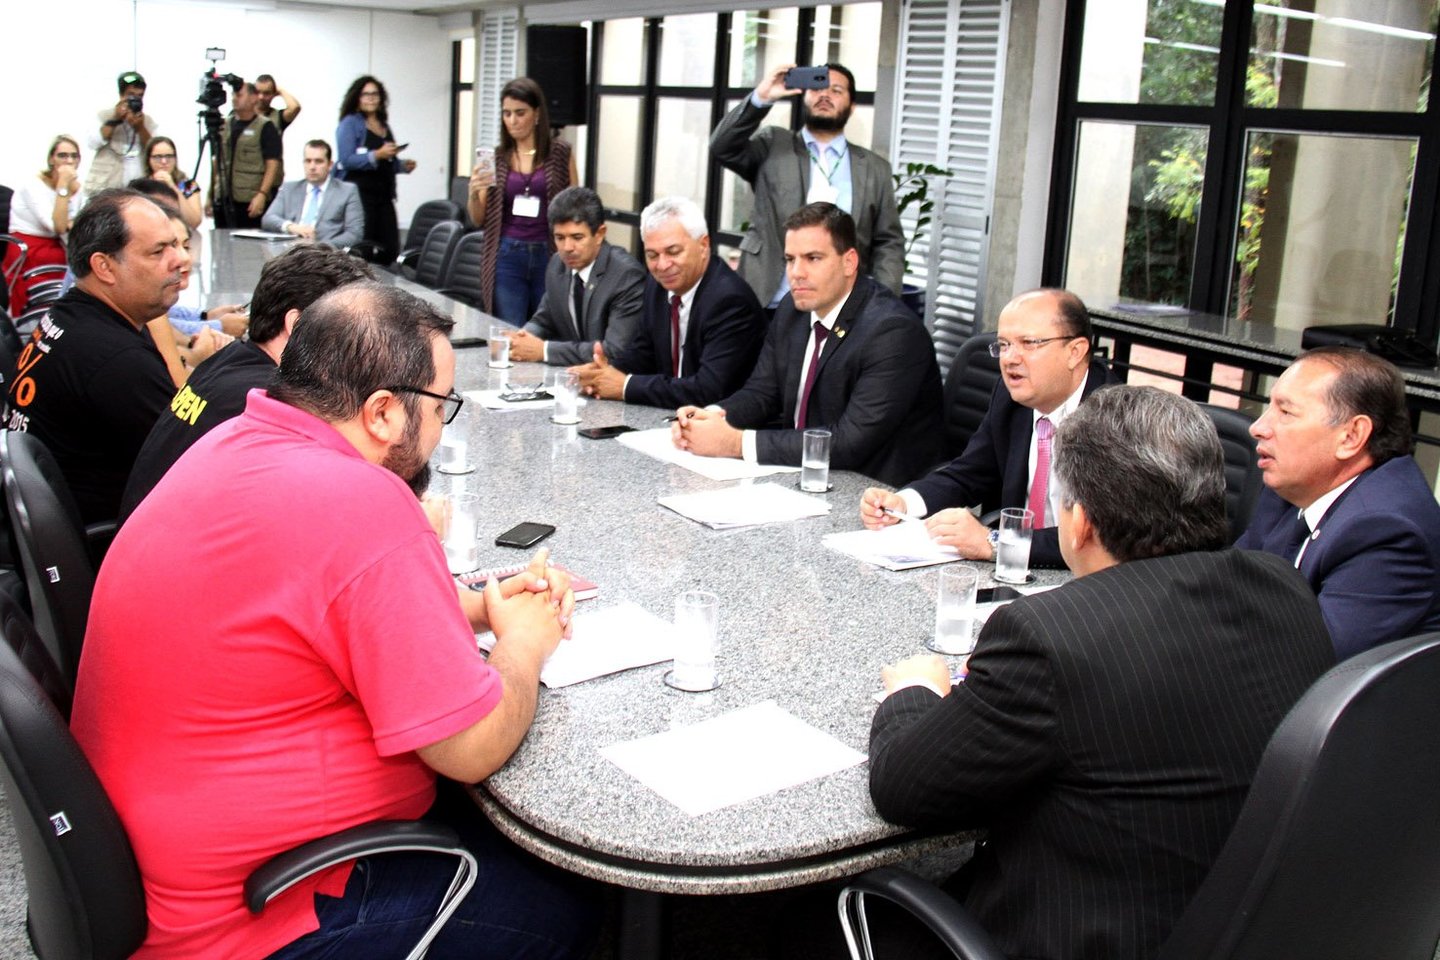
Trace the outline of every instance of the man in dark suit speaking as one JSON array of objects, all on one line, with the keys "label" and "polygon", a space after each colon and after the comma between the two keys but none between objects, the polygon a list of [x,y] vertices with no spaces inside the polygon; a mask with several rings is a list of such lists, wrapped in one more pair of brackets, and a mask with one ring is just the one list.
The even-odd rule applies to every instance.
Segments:
[{"label": "man in dark suit speaking", "polygon": [[1304,353],[1275,383],[1266,413],[1252,425],[1266,487],[1250,524],[1236,546],[1275,553],[1293,564],[1316,592],[1338,656],[1342,659],[1381,643],[1440,628],[1440,505],[1411,453],[1413,444],[1402,376],[1389,361],[1350,347],[1324,347]]},{"label": "man in dark suit speaking", "polygon": [[986,529],[967,508],[978,504],[984,513],[1003,507],[1028,507],[1036,514],[1029,564],[1034,567],[1062,566],[1055,528],[1059,492],[1051,482],[1050,443],[1054,432],[1096,389],[1114,381],[1104,364],[1091,358],[1091,325],[1087,308],[1076,295],[1061,289],[1041,289],[1018,295],[1002,310],[991,354],[1000,360],[1001,379],[995,388],[987,415],[959,457],[897,493],[871,488],[862,495],[861,517],[865,527],[876,528],[898,522],[887,510],[927,518],[926,525],[933,540],[956,548],[964,558],[993,560],[996,534]]},{"label": "man in dark suit speaking", "polygon": [[949,884],[1009,957],[1137,960],[1154,957],[1233,827],[1264,748],[1282,717],[1334,658],[1315,597],[1288,562],[1267,554],[1228,549],[1222,452],[1213,424],[1192,402],[1151,387],[1117,387],[1100,391],[1062,424],[1054,440],[1055,476],[1062,490],[1058,542],[1077,579],[1050,592],[1024,598],[995,611],[981,632],[964,681],[952,687],[946,661],[934,656],[913,657],[882,671],[887,694],[872,722],[869,787],[878,812],[891,821],[928,829],[988,828],[988,837]]},{"label": "man in dark suit speaking", "polygon": [[642,211],[640,228],[650,280],[646,282],[641,325],[619,357],[611,357],[597,342],[592,362],[575,367],[586,395],[667,408],[712,403],[738,389],[750,374],[764,338],[765,318],[754,295],[737,274],[712,253],[704,214],[691,199],[670,197],[656,200]]},{"label": "man in dark suit speaking", "polygon": [[870,276],[860,276],[853,217],[828,201],[805,205],[785,220],[785,264],[791,290],[776,312],[754,371],[742,389],[719,402],[720,410],[681,407],[671,433],[678,447],[706,456],[742,457],[751,462],[799,466],[804,429],[818,426],[832,431],[831,467],[861,472],[887,483],[900,483],[935,463],[943,434],[941,384],[932,342],[922,322],[895,296]]},{"label": "man in dark suit speaking", "polygon": [[310,140],[304,147],[303,160],[304,180],[284,183],[262,219],[264,229],[278,233],[288,233],[303,239],[318,240],[343,248],[359,242],[364,234],[364,213],[358,189],[354,185],[330,176],[333,165],[330,145],[324,140]]},{"label": "man in dark suit speaking", "polygon": [[627,252],[607,242],[603,203],[597,193],[587,187],[575,186],[561,191],[548,206],[547,215],[556,250],[545,271],[545,293],[540,306],[521,330],[512,335],[510,354],[512,360],[562,365],[584,364],[592,360],[596,343],[603,343],[606,356],[617,357],[640,326],[646,272]]}]

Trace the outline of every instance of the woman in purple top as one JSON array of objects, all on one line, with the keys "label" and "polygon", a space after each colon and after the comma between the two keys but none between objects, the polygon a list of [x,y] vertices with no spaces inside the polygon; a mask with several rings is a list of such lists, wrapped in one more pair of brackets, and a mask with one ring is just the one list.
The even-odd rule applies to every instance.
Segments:
[{"label": "woman in purple top", "polygon": [[478,162],[469,181],[468,210],[473,222],[483,227],[482,278],[485,311],[518,326],[528,321],[543,299],[545,269],[554,248],[547,216],[549,202],[560,192],[579,180],[570,144],[552,137],[545,97],[537,82],[523,77],[508,82],[501,92],[502,130],[493,165]]}]

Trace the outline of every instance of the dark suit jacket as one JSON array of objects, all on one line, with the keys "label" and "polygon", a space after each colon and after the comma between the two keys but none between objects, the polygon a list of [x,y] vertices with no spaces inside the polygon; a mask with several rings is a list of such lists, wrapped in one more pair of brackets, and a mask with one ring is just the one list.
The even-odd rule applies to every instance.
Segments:
[{"label": "dark suit jacket", "polygon": [[[340,247],[350,246],[360,241],[364,233],[364,213],[358,188],[353,184],[332,177],[323,194],[316,226],[316,239]],[[309,184],[306,180],[283,183],[262,219],[263,229],[281,233],[285,221],[299,222],[303,215]]]},{"label": "dark suit jacket", "polygon": [[[770,108],[755,108],[747,95],[716,127],[710,141],[711,156],[753,186],[754,201],[749,230],[742,239],[740,273],[765,304],[780,286],[783,271],[784,219],[805,204],[810,182],[811,158],[800,134],[778,126],[760,126]],[[851,143],[849,147],[852,188],[852,216],[856,225],[861,274],[870,274],[897,294],[903,280],[905,240],[897,209],[890,164],[874,153]]]},{"label": "dark suit jacket", "polygon": [[[1440,629],[1440,506],[1413,457],[1397,457],[1361,475],[1325,513],[1302,558],[1299,570],[1317,595],[1338,657],[1343,659],[1385,642]],[[1279,554],[1298,509],[1267,488],[1263,489],[1250,525],[1235,546]]]},{"label": "dark suit jacket", "polygon": [[554,365],[573,365],[587,363],[593,359],[593,343],[603,341],[606,357],[617,358],[639,329],[647,271],[625,251],[606,242],[601,245],[586,285],[583,306],[583,330],[578,330],[571,314],[571,272],[557,253],[552,257],[546,269],[544,299],[523,329],[547,341],[547,363]]},{"label": "dark suit jacket", "polygon": [[1318,606],[1302,579],[1279,558],[1237,550],[1192,553],[1121,564],[999,609],[983,628],[965,680],[942,700],[925,688],[904,688],[885,700],[873,721],[870,749],[870,786],[876,808],[887,820],[927,828],[987,827],[988,837],[951,885],[1009,957],[1138,960],[1154,956],[1227,838],[1269,737],[1290,707],[1334,660]]},{"label": "dark suit jacket", "polygon": [[[891,485],[900,483],[937,461],[943,436],[942,389],[933,344],[922,322],[892,293],[870,277],[859,276],[820,357],[807,409],[807,426],[832,430],[831,467],[861,472]],[[812,314],[797,311],[789,294],[780,303],[753,373],[743,389],[720,402],[732,427],[757,430],[757,453],[761,463],[800,466],[803,431],[793,427]]]},{"label": "dark suit jacket", "polygon": [[[1033,428],[1033,410],[1012,400],[1002,378],[995,387],[988,412],[960,456],[910,485],[923,498],[929,513],[952,507],[967,507],[979,504],[983,513],[1005,507],[1020,507],[1026,504],[1028,492],[1029,451]],[[1064,567],[1056,527],[1034,529],[1029,561],[1032,567]],[[1092,359],[1081,400],[1102,386],[1117,382],[1101,360]]]},{"label": "dark suit jacket", "polygon": [[713,254],[692,301],[681,360],[681,377],[672,377],[670,367],[671,345],[669,293],[652,278],[646,280],[642,323],[615,366],[632,375],[626,386],[624,401],[668,408],[691,404],[701,406],[711,404],[737,390],[747,380],[763,343],[766,321],[754,294],[731,268]]}]

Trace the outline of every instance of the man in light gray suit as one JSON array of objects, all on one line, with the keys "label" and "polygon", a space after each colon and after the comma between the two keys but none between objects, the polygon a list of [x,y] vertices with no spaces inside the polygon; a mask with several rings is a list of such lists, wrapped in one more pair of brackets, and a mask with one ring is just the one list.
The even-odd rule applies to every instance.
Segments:
[{"label": "man in light gray suit", "polygon": [[785,73],[792,65],[780,65],[719,123],[710,139],[711,156],[752,185],[755,200],[748,231],[741,242],[740,273],[764,305],[774,308],[789,290],[784,273],[784,222],[789,215],[809,202],[827,201],[850,213],[856,224],[860,275],[870,275],[898,295],[904,271],[904,237],[900,225],[890,164],[872,152],[847,142],[843,131],[853,108],[854,78],[848,68],[829,63],[830,86],[804,91],[801,132],[761,123],[776,100],[802,92],[785,86]]},{"label": "man in light gray suit", "polygon": [[547,266],[544,298],[527,325],[512,336],[511,355],[514,360],[564,365],[591,363],[596,342],[602,342],[606,357],[619,358],[637,331],[642,313],[646,270],[625,251],[605,241],[604,207],[598,195],[588,188],[577,186],[562,191],[548,206],[548,219],[557,250]]},{"label": "man in light gray suit", "polygon": [[363,239],[364,215],[358,189],[352,184],[331,177],[332,155],[330,145],[322,139],[306,142],[303,157],[304,180],[284,183],[262,219],[264,229],[279,233],[287,233],[306,239],[323,241],[343,249]]}]

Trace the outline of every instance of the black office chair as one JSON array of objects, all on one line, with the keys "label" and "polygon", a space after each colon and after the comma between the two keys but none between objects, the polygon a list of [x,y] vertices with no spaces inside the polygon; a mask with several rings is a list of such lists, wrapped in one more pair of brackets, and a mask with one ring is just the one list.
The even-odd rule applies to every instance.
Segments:
[{"label": "black office chair", "polygon": [[[8,597],[0,599],[0,706],[0,771],[12,813],[29,891],[28,933],[39,960],[119,960],[130,956],[143,941],[147,927],[144,894],[139,871],[124,828],[101,783],[67,727],[70,692],[26,617]],[[324,837],[272,858],[248,877],[244,890],[247,908],[255,914],[291,886],[318,871],[358,857],[405,851],[436,852],[457,857],[456,877],[429,928],[409,956],[418,960],[474,884],[478,862],[450,827],[422,821],[377,821]]]},{"label": "black office chair", "polygon": [[437,292],[478,308],[483,304],[483,286],[481,276],[482,249],[484,235],[483,231],[472,231],[460,237],[451,256],[443,286]]},{"label": "black office chair", "polygon": [[947,462],[960,454],[987,414],[995,386],[1000,378],[998,360],[988,354],[989,345],[997,339],[994,332],[975,334],[964,342],[952,361],[944,385],[943,401],[945,416],[945,455],[942,462]]},{"label": "black office chair", "polygon": [[1226,487],[1225,506],[1230,528],[1232,542],[1244,532],[1248,525],[1263,484],[1263,477],[1258,465],[1255,440],[1248,431],[1254,420],[1239,411],[1201,403],[1201,408],[1214,422],[1223,450]]},{"label": "black office chair", "polygon": [[414,260],[413,281],[434,289],[443,286],[452,255],[461,237],[463,227],[456,221],[444,221],[432,227],[418,255]]},{"label": "black office chair", "polygon": [[0,233],[0,259],[5,255],[7,248],[14,247],[18,252],[15,259],[0,274],[0,304],[0,308],[9,310],[12,302],[13,288],[24,269],[24,265],[28,255],[28,246],[18,238],[7,233]]},{"label": "black office chair", "polygon": [[0,431],[0,478],[32,608],[34,622],[62,676],[73,690],[95,579],[95,563],[80,513],[56,462],[42,442],[30,434]]},{"label": "black office chair", "polygon": [[[1440,697],[1440,632],[1385,644],[1342,662],[1321,677],[1291,710],[1271,738],[1231,835],[1158,956],[1158,960],[1272,960],[1279,957],[1337,960],[1372,957],[1394,960],[1432,960],[1440,928]],[[872,957],[864,909],[865,897],[876,896],[900,905],[926,924],[957,956],[970,960],[1005,960],[991,938],[959,904],[928,882],[891,867],[857,877],[840,894],[841,921],[854,958]]]},{"label": "black office chair", "polygon": [[396,259],[397,270],[403,267],[414,267],[429,234],[436,224],[452,221],[463,224],[464,210],[460,205],[448,199],[438,199],[424,202],[418,206],[407,229],[400,253]]}]

